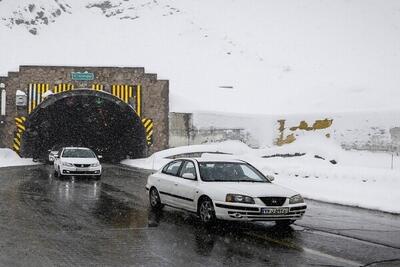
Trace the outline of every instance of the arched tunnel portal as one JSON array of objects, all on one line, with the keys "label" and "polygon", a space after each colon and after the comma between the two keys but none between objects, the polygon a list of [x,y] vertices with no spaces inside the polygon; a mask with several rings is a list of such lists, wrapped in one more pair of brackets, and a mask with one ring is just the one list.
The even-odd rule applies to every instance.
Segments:
[{"label": "arched tunnel portal", "polygon": [[117,161],[127,157],[138,158],[146,156],[147,152],[146,136],[144,127],[139,117],[131,106],[111,94],[99,91],[87,89],[77,89],[48,96],[29,116],[25,124],[26,130],[21,139],[21,156],[46,159],[48,150],[55,146],[80,146],[89,147],[107,161]]}]

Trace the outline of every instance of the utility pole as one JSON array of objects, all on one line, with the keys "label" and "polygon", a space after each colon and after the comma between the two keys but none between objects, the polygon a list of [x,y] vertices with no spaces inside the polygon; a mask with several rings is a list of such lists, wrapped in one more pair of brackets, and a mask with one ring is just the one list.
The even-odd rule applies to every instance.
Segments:
[{"label": "utility pole", "polygon": [[393,166],[394,156],[394,152],[392,152],[391,159],[391,168],[393,171]]}]

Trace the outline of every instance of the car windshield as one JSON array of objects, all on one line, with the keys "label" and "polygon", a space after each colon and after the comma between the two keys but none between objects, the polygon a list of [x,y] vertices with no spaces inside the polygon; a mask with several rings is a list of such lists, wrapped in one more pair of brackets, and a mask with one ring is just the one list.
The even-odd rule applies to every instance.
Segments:
[{"label": "car windshield", "polygon": [[202,180],[205,181],[231,182],[269,182],[269,180],[262,175],[259,171],[250,165],[245,163],[219,162],[200,162],[199,165],[200,175]]},{"label": "car windshield", "polygon": [[96,157],[94,153],[90,150],[86,149],[67,149],[65,150],[64,151],[62,157],[67,158],[94,158]]}]

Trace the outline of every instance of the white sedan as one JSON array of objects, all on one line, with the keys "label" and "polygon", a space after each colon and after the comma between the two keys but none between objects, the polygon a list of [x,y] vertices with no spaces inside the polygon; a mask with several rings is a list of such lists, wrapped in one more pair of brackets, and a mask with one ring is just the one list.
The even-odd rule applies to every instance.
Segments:
[{"label": "white sedan", "polygon": [[192,159],[175,159],[166,165],[162,169],[148,177],[146,188],[149,193],[150,205],[152,209],[160,209],[165,205],[189,211],[198,214],[203,223],[208,224],[220,219],[225,220],[252,221],[274,221],[279,225],[289,225],[303,216],[307,207],[301,195],[294,191],[272,183],[273,177],[268,178],[247,162],[236,160],[220,160]]},{"label": "white sedan", "polygon": [[88,148],[80,147],[67,147],[60,149],[59,153],[55,156],[54,165],[55,175],[56,177],[69,176],[75,176],[79,175],[88,176],[93,176],[98,179],[100,179],[102,172],[102,167],[100,163],[98,158],[94,152]]},{"label": "white sedan", "polygon": [[55,145],[57,146],[54,146],[50,149],[48,150],[49,154],[48,157],[48,161],[50,164],[54,163],[55,157],[59,152],[59,150],[63,147]]}]

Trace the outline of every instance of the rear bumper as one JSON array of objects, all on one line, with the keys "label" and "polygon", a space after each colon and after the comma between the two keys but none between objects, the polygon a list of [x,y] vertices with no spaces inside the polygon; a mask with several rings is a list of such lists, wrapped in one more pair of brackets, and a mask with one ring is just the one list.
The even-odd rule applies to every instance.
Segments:
[{"label": "rear bumper", "polygon": [[[235,205],[223,203],[215,203],[215,207],[216,217],[219,219],[226,220],[249,221],[266,221],[289,220],[297,220],[301,219],[304,214],[307,207],[306,203],[302,203],[286,206],[270,206],[244,205]],[[271,209],[280,208],[288,208],[288,213],[280,214],[261,214],[261,208],[267,208]]]}]

